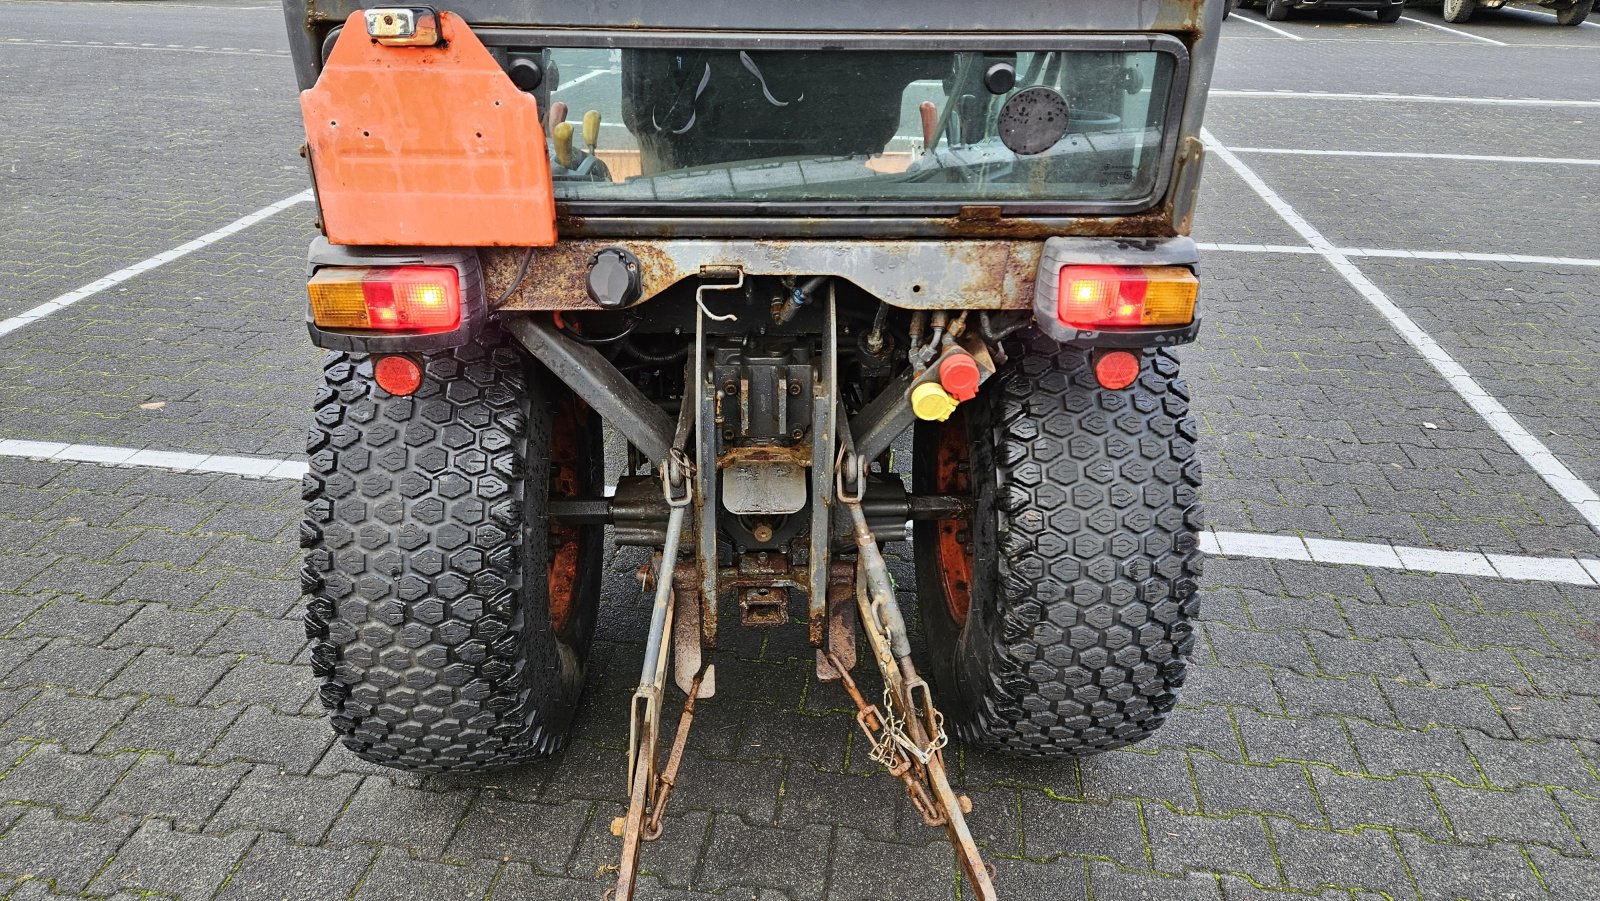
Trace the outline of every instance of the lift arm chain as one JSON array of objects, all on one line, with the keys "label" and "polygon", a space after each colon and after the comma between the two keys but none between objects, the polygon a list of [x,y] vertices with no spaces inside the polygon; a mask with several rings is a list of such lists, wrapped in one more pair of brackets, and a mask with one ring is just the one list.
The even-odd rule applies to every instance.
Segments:
[{"label": "lift arm chain", "polygon": [[[993,901],[997,898],[989,864],[982,858],[964,818],[971,802],[955,793],[949,783],[941,750],[947,741],[941,717],[932,704],[931,693],[911,662],[909,640],[884,559],[860,504],[866,479],[865,464],[855,453],[848,430],[843,428],[837,466],[837,497],[849,515],[858,551],[857,599],[868,640],[885,683],[885,701],[890,713],[873,717],[883,725],[887,737],[915,762],[913,769],[934,801],[923,816],[938,815],[960,860],[965,878],[977,901]],[[870,733],[875,760],[880,753],[880,739]],[[906,735],[900,735],[889,725],[903,720]]]}]

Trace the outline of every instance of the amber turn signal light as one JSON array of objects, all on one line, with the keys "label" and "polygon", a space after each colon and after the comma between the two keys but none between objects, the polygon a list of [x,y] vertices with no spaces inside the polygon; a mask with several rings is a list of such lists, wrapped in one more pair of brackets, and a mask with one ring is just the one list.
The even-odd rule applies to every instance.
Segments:
[{"label": "amber turn signal light", "polygon": [[1058,299],[1058,316],[1063,323],[1074,328],[1088,330],[1111,328],[1187,325],[1193,321],[1199,281],[1189,269],[1182,267],[1095,266],[1066,266],[1061,269]]},{"label": "amber turn signal light", "polygon": [[428,266],[400,267],[326,267],[317,271],[309,281],[308,286],[313,323],[323,329],[351,329],[422,333],[455,329],[461,322],[461,304],[458,272],[452,267]]}]

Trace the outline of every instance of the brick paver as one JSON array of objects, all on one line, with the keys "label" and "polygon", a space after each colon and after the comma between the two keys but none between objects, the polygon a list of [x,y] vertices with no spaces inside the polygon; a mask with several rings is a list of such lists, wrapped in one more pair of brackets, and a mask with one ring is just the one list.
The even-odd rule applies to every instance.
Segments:
[{"label": "brick paver", "polygon": [[[553,759],[489,777],[417,777],[362,763],[335,743],[321,716],[298,618],[296,483],[0,458],[0,894],[13,898],[176,896],[185,899],[598,898],[618,851],[607,825],[624,807],[625,713],[639,654],[638,550],[618,551],[608,566],[607,617],[570,745]],[[974,800],[973,831],[998,866],[1004,897],[1084,899],[1582,899],[1600,894],[1600,588],[1219,557],[1209,561],[1193,678],[1167,728],[1140,746],[1077,762],[1041,764],[954,750],[955,779]],[[1183,353],[1201,422],[1212,527],[1516,553],[1596,554],[1595,535],[1316,257],[1220,254],[1207,258],[1204,337]],[[0,72],[71,72],[54,92],[14,98],[21,125],[0,135],[0,152],[28,172],[0,208],[41,227],[0,236],[1,317],[302,188],[287,61],[7,46]],[[0,340],[0,436],[288,457],[299,452],[316,371],[297,304],[308,218],[294,211]],[[943,899],[957,897],[957,869],[939,834],[922,826],[894,782],[872,771],[842,692],[816,680],[799,630],[726,634],[718,697],[702,704],[664,838],[645,849],[644,898]],[[1592,274],[1553,268],[1360,260],[1360,264],[1584,478],[1598,477]],[[1331,166],[1280,159],[1259,170],[1331,235],[1363,244],[1596,255],[1563,211],[1582,204],[1591,180],[1537,171],[1397,167]],[[1226,143],[1581,156],[1593,151],[1591,112],[1382,104],[1290,107],[1227,97],[1213,104],[1211,127]],[[1223,77],[1273,87],[1291,54],[1390,63],[1411,52],[1457,74],[1481,67],[1481,46],[1271,42],[1231,24]],[[1197,238],[1230,243],[1301,243],[1231,172],[1211,168]],[[178,102],[226,111],[203,134],[186,124],[166,158],[104,173],[93,191],[64,190],[146,135],[156,106]],[[193,9],[194,44],[281,49],[275,13]],[[3,4],[35,38],[86,37],[104,4]],[[177,11],[138,6],[114,14],[143,42]],[[71,79],[119,86],[90,102]],[[1501,58],[1526,67],[1534,49]]]}]

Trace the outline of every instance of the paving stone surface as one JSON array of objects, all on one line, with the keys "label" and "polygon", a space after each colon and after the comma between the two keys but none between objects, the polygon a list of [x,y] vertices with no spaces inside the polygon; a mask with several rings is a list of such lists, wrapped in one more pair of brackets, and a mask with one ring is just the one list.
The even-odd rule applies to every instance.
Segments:
[{"label": "paving stone surface", "polygon": [[[0,895],[9,898],[350,899],[599,898],[618,852],[608,825],[624,808],[625,717],[640,650],[643,604],[631,574],[645,557],[628,549],[610,559],[603,623],[574,735],[557,756],[513,771],[475,777],[420,777],[365,764],[336,744],[322,718],[299,617],[296,482],[0,457]],[[971,823],[1009,898],[1413,901],[1600,898],[1600,587],[1218,556],[1208,562],[1192,679],[1166,729],[1136,747],[1074,762],[1041,764],[953,749],[954,779],[975,802]],[[1209,525],[1219,529],[1522,554],[1600,557],[1596,535],[1322,259],[1307,255],[1220,252],[1207,257],[1202,340],[1182,352],[1202,426]],[[8,90],[0,139],[0,220],[27,225],[0,232],[0,319],[303,190],[298,121],[279,12],[242,0],[186,4],[0,3],[9,23],[0,66]],[[312,210],[304,205],[0,339],[0,437],[285,458],[301,454],[317,372],[298,306]],[[664,837],[646,848],[641,897],[656,899],[948,899],[965,897],[950,851],[868,759],[842,692],[816,680],[802,635],[794,629],[728,637],[718,657],[722,693],[702,705]],[[1600,483],[1600,328],[1594,267],[1362,258],[1356,263],[1582,479]],[[1244,155],[1245,160],[1337,244],[1597,257],[1594,168]],[[1361,14],[1313,13],[1282,24],[1300,43],[1236,20],[1226,26],[1217,86],[1228,89],[1600,97],[1600,32],[1541,27],[1534,12],[1485,13],[1460,29],[1508,44],[1497,48],[1414,23],[1380,27]],[[1596,109],[1216,97],[1209,127],[1235,146],[1589,157],[1597,144]],[[1211,161],[1195,237],[1228,244],[1304,244],[1236,174]],[[1559,61],[1571,77],[1540,77]]]}]

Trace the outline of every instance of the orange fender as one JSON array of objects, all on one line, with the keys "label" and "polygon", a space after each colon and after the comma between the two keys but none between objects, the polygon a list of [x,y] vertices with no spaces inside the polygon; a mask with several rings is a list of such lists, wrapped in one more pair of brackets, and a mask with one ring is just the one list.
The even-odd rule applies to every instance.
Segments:
[{"label": "orange fender", "polygon": [[441,47],[391,47],[369,39],[361,11],[350,16],[316,85],[300,94],[309,151],[324,230],[330,242],[341,245],[548,246],[556,242],[554,195],[544,133],[535,97],[517,89],[465,22],[449,12],[440,12]]}]

